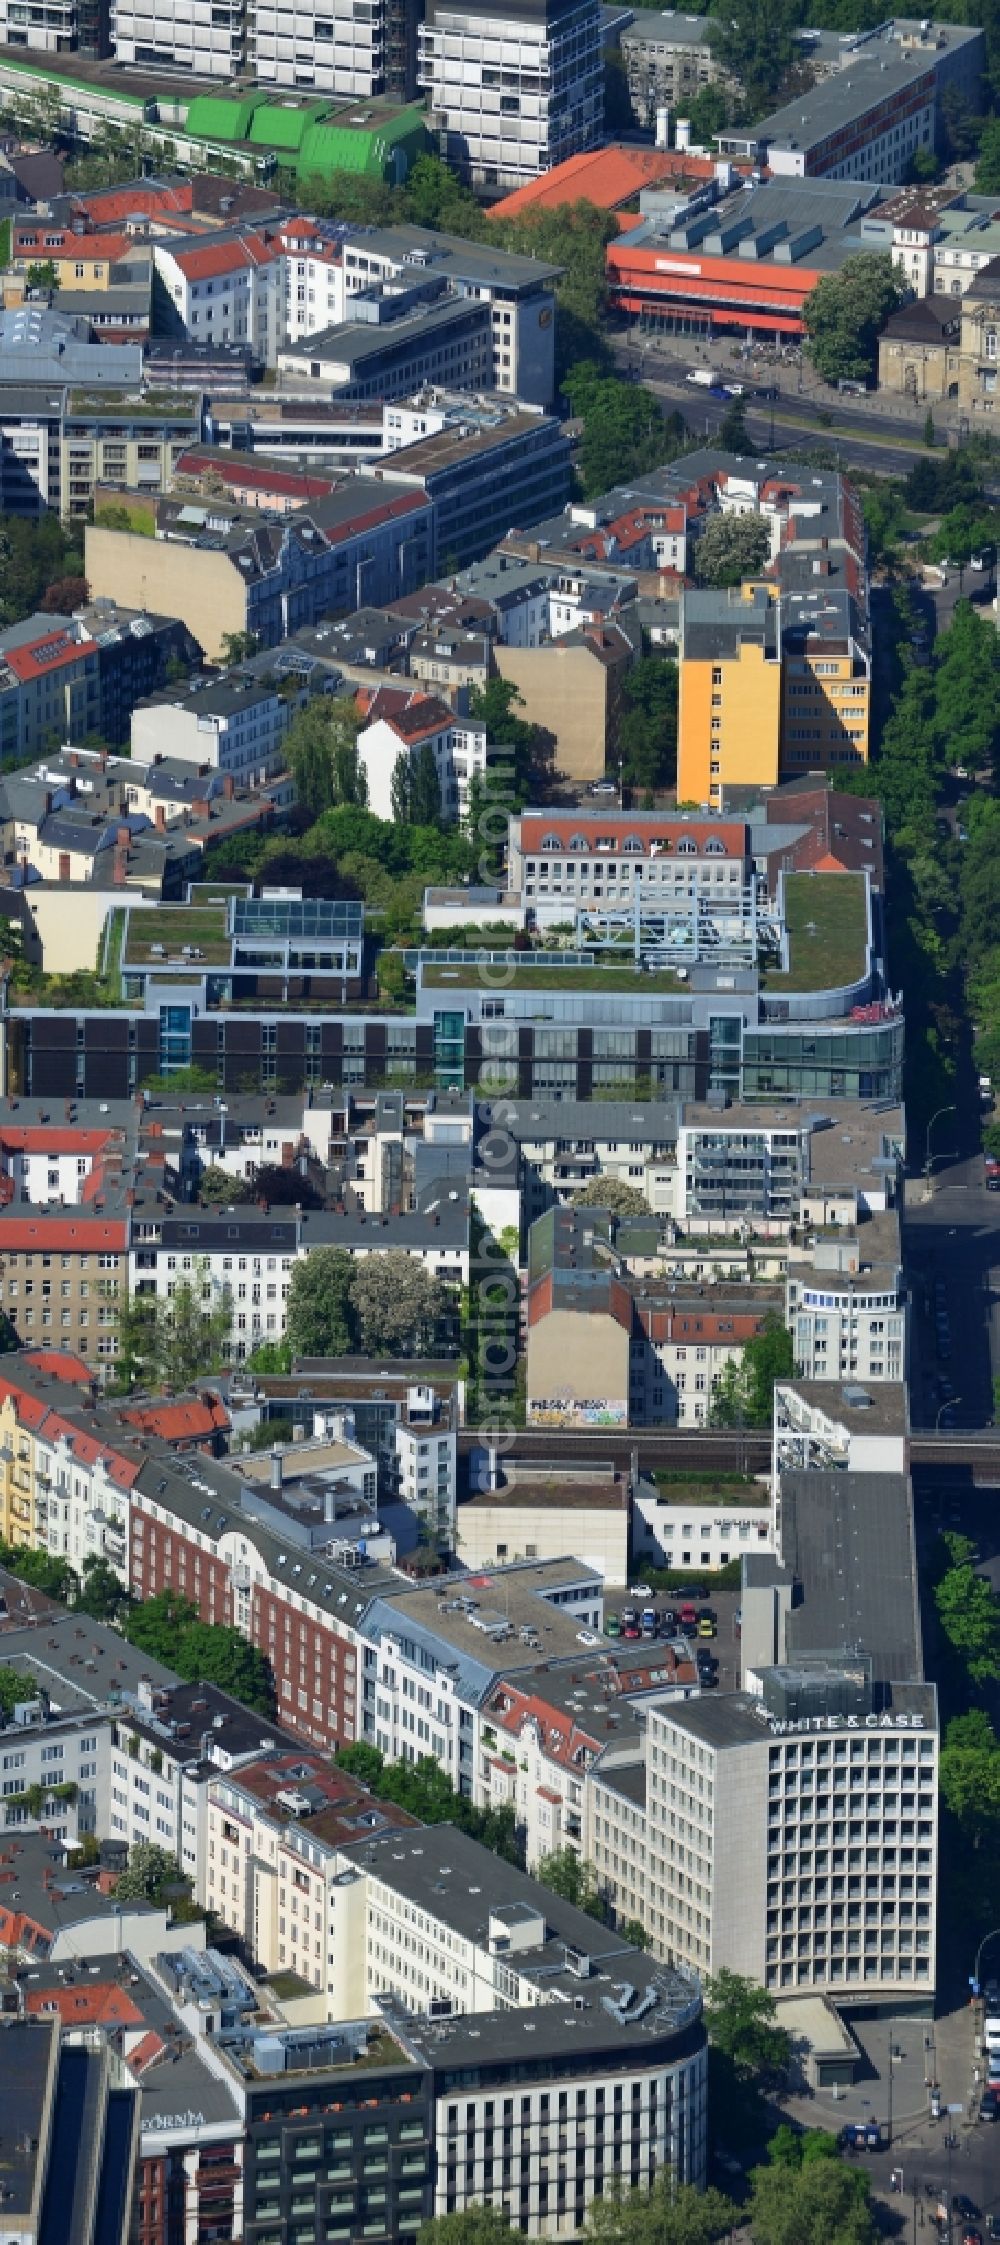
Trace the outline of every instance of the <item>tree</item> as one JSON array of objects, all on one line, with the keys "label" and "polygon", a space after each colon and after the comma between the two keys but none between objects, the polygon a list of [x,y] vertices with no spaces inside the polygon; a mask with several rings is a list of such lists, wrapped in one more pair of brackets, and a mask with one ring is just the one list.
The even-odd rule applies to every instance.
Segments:
[{"label": "tree", "polygon": [[429,2219],[423,2223],[417,2235],[417,2245],[509,2245],[512,2235],[508,2213],[503,2209],[474,2203],[461,2211]]},{"label": "tree", "polygon": [[964,1537],[947,1534],[940,1539],[951,1562],[935,1585],[934,1596],[940,1626],[948,1643],[964,1663],[971,1681],[979,1685],[1000,1678],[1000,1607],[988,1581],[976,1574],[971,1557],[972,1547]]},{"label": "tree", "polygon": [[876,2245],[877,2231],[868,2204],[868,2177],[837,2159],[818,2158],[803,2162],[800,2167],[775,2166],[759,2167],[753,2171],[750,2210],[750,2226],[755,2245]]},{"label": "tree", "polygon": [[791,1378],[794,1373],[794,1355],[791,1335],[775,1312],[768,1312],[763,1321],[760,1332],[745,1344],[740,1358],[727,1364],[719,1378],[713,1395],[710,1414],[711,1424],[770,1428],[773,1416],[773,1389],[776,1381]]},{"label": "tree", "polygon": [[623,1218],[650,1215],[649,1203],[641,1190],[613,1177],[594,1177],[573,1196],[573,1205],[579,1207],[594,1207],[607,1210],[613,1215]]},{"label": "tree", "polygon": [[390,786],[390,798],[393,819],[401,825],[410,824],[412,809],[412,764],[408,751],[398,755],[393,771]]},{"label": "tree", "polygon": [[655,651],[640,658],[625,677],[623,692],[625,708],[619,720],[617,745],[622,762],[622,779],[630,786],[647,792],[673,784],[676,774],[678,699],[678,668],[675,659]]},{"label": "tree", "polygon": [[379,1799],[390,1800],[423,1824],[451,1823],[505,1860],[523,1867],[523,1851],[516,1829],[514,1811],[509,1805],[497,1810],[478,1810],[457,1792],[433,1756],[421,1756],[415,1763],[387,1762],[379,1750],[361,1741],[338,1749],[336,1761]]},{"label": "tree", "polygon": [[258,652],[259,642],[257,634],[248,630],[224,632],[221,636],[222,659],[222,668],[234,667],[246,661]]},{"label": "tree", "polygon": [[572,413],[582,421],[583,431],[577,458],[583,496],[592,497],[674,459],[687,441],[687,428],[678,412],[665,416],[653,394],[640,386],[604,372],[600,364],[589,359],[571,368],[563,377],[563,391]]},{"label": "tree", "polygon": [[941,1796],[950,1813],[955,1817],[964,1839],[977,1849],[986,1841],[994,1852],[1000,1827],[1000,1743],[990,1719],[983,1710],[972,1709],[948,1722],[940,1754],[939,1779]]},{"label": "tree", "polygon": [[52,259],[41,262],[33,263],[25,269],[25,284],[27,289],[55,294],[59,291],[61,284],[60,272]]},{"label": "tree", "polygon": [[289,1290],[285,1333],[294,1356],[309,1357],[337,1356],[347,1353],[353,1345],[355,1325],[350,1295],[355,1274],[354,1259],[346,1250],[320,1246],[294,1264]]},{"label": "tree", "polygon": [[55,579],[47,587],[40,604],[41,612],[70,615],[89,600],[89,587],[86,577],[75,575]]},{"label": "tree", "polygon": [[730,398],[719,426],[717,442],[722,450],[744,457],[751,449],[746,417],[746,403],[743,397],[734,395]]},{"label": "tree", "polygon": [[73,1598],[78,1588],[79,1578],[67,1559],[38,1548],[11,1547],[0,1538],[0,1564],[19,1579],[45,1596],[66,1604]]},{"label": "tree", "polygon": [[35,1699],[37,1687],[33,1678],[24,1676],[8,1664],[0,1664],[0,1714],[9,1722],[17,1705]]},{"label": "tree", "polygon": [[229,1289],[214,1289],[206,1263],[198,1263],[191,1278],[181,1278],[168,1298],[137,1295],[116,1303],[118,1380],[129,1388],[139,1386],[184,1388],[206,1373],[221,1369],[228,1360],[231,1342],[232,1304]]},{"label": "tree", "polygon": [[357,741],[362,719],[354,700],[348,696],[317,695],[293,716],[284,736],[283,754],[295,784],[297,800],[312,821],[339,804],[364,804],[367,798],[366,780],[359,759]]},{"label": "tree", "polygon": [[197,1608],[188,1600],[168,1590],[130,1608],[122,1623],[127,1640],[153,1658],[163,1661],[189,1682],[211,1682],[254,1711],[268,1715],[274,1706],[273,1680],[267,1659],[232,1626],[209,1624],[200,1620]]},{"label": "tree", "polygon": [[215,1164],[210,1164],[201,1171],[198,1180],[198,1200],[203,1207],[235,1204],[245,1202],[251,1195],[244,1179]]},{"label": "tree", "polygon": [[715,2188],[700,2191],[689,2185],[677,2185],[669,2171],[661,2170],[650,2189],[613,2190],[610,2195],[595,2200],[590,2207],[585,2235],[592,2245],[714,2245],[717,2240],[730,2236],[739,2217],[733,2203]]},{"label": "tree", "polygon": [[163,1848],[146,1841],[136,1841],[130,1849],[128,1867],[119,1875],[115,1889],[116,1900],[153,1901],[165,1881],[180,1879],[177,1861]]},{"label": "tree", "polygon": [[114,1621],[129,1601],[129,1593],[112,1567],[102,1557],[91,1553],[84,1561],[81,1585],[74,1601],[74,1608],[98,1620]]},{"label": "tree", "polygon": [[925,416],[922,432],[923,443],[929,448],[933,448],[938,440],[933,415],[933,410],[929,407]]},{"label": "tree", "polygon": [[696,545],[694,560],[696,576],[700,582],[717,587],[737,586],[746,580],[760,576],[770,556],[771,544],[770,529],[766,520],[755,514],[744,515],[716,513],[710,517]]},{"label": "tree", "polygon": [[969,502],[959,502],[944,516],[930,543],[930,552],[932,559],[950,564],[958,569],[960,585],[973,554],[995,543],[998,517]]},{"label": "tree", "polygon": [[422,1263],[402,1249],[364,1256],[357,1261],[350,1289],[351,1306],[358,1323],[361,1345],[367,1355],[407,1355],[430,1352],[437,1339],[450,1302],[444,1287],[424,1268]]},{"label": "tree", "polygon": [[839,2141],[835,2134],[821,2129],[803,2130],[786,2122],[778,2127],[767,2146],[767,2160],[773,2166],[796,2169],[822,2158],[838,2158],[840,2154]]},{"label": "tree", "polygon": [[424,742],[413,761],[410,795],[410,817],[413,824],[419,826],[434,826],[440,822],[442,811],[442,796],[434,750],[429,742]]},{"label": "tree", "polygon": [[605,1920],[606,1912],[598,1891],[596,1875],[593,1865],[585,1861],[569,1846],[541,1855],[534,1874],[538,1881],[560,1897],[600,1921]]},{"label": "tree", "polygon": [[713,18],[711,36],[713,54],[721,69],[740,89],[750,115],[761,115],[773,106],[775,97],[796,60],[795,32],[801,19],[795,0],[725,0],[725,6]]},{"label": "tree", "polygon": [[887,321],[908,293],[906,281],[887,252],[862,252],[848,258],[838,272],[824,276],[804,302],[802,314],[808,340],[806,349],[818,373],[830,384],[846,379],[868,381],[876,371],[878,338]]},{"label": "tree", "polygon": [[774,1996],[750,1979],[724,1967],[705,1983],[704,2016],[712,2044],[729,2059],[742,2077],[761,2075],[772,2077],[784,2074],[789,2061],[790,2045],[786,2031],[775,2024],[776,2008]]},{"label": "tree", "polygon": [[982,194],[994,194],[1000,191],[1000,117],[990,117],[983,126],[975,175],[975,192]]}]

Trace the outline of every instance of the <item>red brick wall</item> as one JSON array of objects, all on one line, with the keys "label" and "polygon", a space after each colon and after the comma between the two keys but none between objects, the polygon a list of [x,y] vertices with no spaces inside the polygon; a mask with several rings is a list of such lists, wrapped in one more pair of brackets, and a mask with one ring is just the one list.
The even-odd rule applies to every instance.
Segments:
[{"label": "red brick wall", "polygon": [[266,1588],[256,1587],[252,1597],[251,1640],[270,1661],[275,1676],[277,1719],[312,1743],[328,1748],[353,1740],[356,1735],[357,1705],[357,1664],[354,1648],[336,1635],[332,1629],[291,1608],[286,1600]]},{"label": "red brick wall", "polygon": [[[250,1640],[269,1659],[275,1677],[277,1718],[296,1735],[328,1750],[357,1736],[357,1666],[354,1648],[337,1635],[333,1627],[299,1612],[280,1593],[258,1586],[252,1593]],[[234,1619],[226,1562],[197,1546],[176,1519],[169,1527],[132,1507],[130,1531],[130,1576],[133,1595],[144,1600],[167,1589],[191,1599],[206,1622],[229,1623]]]}]

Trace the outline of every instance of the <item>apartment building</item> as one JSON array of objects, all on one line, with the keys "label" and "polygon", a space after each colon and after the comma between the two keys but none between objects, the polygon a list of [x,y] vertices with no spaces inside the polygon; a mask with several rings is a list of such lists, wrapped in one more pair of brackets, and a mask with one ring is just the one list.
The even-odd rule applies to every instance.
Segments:
[{"label": "apartment building", "polygon": [[862,1217],[885,1211],[898,1199],[904,1143],[903,1110],[859,1107],[839,1100],[808,1116],[790,1107],[772,1107],[765,1115],[759,1106],[719,1103],[684,1105],[677,1131],[675,1215],[701,1232],[733,1233],[749,1222],[755,1230],[783,1234],[797,1220],[822,1229],[834,1223],[853,1228]]},{"label": "apartment building", "polygon": [[[0,1818],[5,1833],[43,1829],[49,1838],[75,1848],[84,1836],[107,1831],[109,1717],[105,1714],[53,1714],[49,1700],[24,1698],[0,1732]],[[31,1681],[25,1676],[25,1691]]]},{"label": "apartment building", "polygon": [[411,778],[418,760],[428,747],[434,759],[440,795],[440,817],[447,823],[465,823],[469,817],[472,784],[486,772],[488,751],[486,727],[418,688],[388,686],[358,697],[366,706],[366,721],[357,738],[358,756],[366,774],[368,807],[381,819],[394,819],[393,786],[400,763]]},{"label": "apartment building", "polygon": [[319,1757],[287,1751],[287,1741],[279,1741],[280,1749],[210,1779],[204,1811],[204,1845],[195,1893],[211,1913],[239,1935],[264,1972],[293,1972],[328,2000],[331,2016],[341,2015],[340,1978],[343,1967],[329,1954],[324,1932],[334,1905],[333,1889],[341,1876],[339,1849],[359,1838],[412,1828],[417,1820],[391,1802],[381,1803],[344,1771],[332,1768]]},{"label": "apartment building", "polygon": [[852,1235],[817,1236],[790,1262],[786,1282],[786,1320],[792,1333],[797,1370],[805,1379],[875,1382],[904,1380],[908,1362],[907,1313],[900,1256],[898,1214],[890,1212],[858,1225]]},{"label": "apartment building", "polygon": [[128,1223],[126,1207],[106,1205],[96,1200],[69,1208],[37,1206],[26,1211],[13,1202],[0,1212],[0,1304],[25,1347],[52,1345],[75,1352],[102,1374],[111,1369],[117,1353],[117,1304],[128,1289]]},{"label": "apartment building", "polygon": [[432,1589],[400,1590],[387,1602],[377,1594],[365,1615],[359,1670],[362,1679],[358,1734],[392,1760],[414,1761],[430,1753],[464,1797],[474,1798],[479,1764],[478,1733],[484,1699],[497,1678],[520,1667],[534,1671],[546,1659],[577,1658],[581,1641],[598,1645],[603,1611],[603,1580],[594,1570],[577,1561],[563,1559],[502,1566],[477,1580],[475,1588],[449,1595],[446,1583]]},{"label": "apartment building", "polygon": [[602,47],[597,0],[513,0],[502,17],[489,16],[476,0],[430,0],[418,34],[417,84],[427,93],[429,110],[441,119],[446,159],[475,186],[514,189],[580,152],[598,145],[603,127]]},{"label": "apartment building", "polygon": [[534,1871],[541,1856],[565,1849],[583,1858],[584,1796],[589,1771],[606,1748],[634,1753],[641,1740],[641,1707],[649,1693],[660,1699],[684,1697],[697,1689],[696,1667],[678,1644],[657,1644],[619,1648],[595,1661],[567,1661],[529,1678],[504,1677],[491,1689],[482,1710],[476,1796],[479,1804],[493,1808],[512,1806],[524,1841],[528,1871]]},{"label": "apartment building", "polygon": [[527,809],[509,819],[508,886],[538,915],[559,916],[593,907],[624,910],[640,901],[644,909],[668,911],[673,919],[686,913],[718,915],[743,912],[743,893],[752,878],[749,828],[739,819],[698,820],[688,814],[622,813],[614,803],[608,810],[581,806],[573,814]]},{"label": "apartment building", "polygon": [[379,603],[420,586],[431,572],[433,553],[432,507],[416,492],[388,490],[358,476],[313,506],[277,523],[217,499],[195,506],[180,497],[159,504],[155,538],[88,523],[85,541],[86,569],[92,593],[125,600],[137,583],[144,585],[150,602],[163,613],[179,616],[200,639],[210,661],[225,660],[228,636],[252,634],[262,648],[272,648],[295,630],[370,601]]},{"label": "apartment building", "polygon": [[489,1150],[509,1139],[516,1146],[524,1232],[553,1202],[602,1177],[632,1185],[643,1194],[654,1216],[674,1213],[676,1172],[674,1122],[664,1103],[608,1099],[584,1100],[540,1097],[534,1101],[502,1098],[482,1104],[478,1111]]},{"label": "apartment building", "polygon": [[120,1840],[131,1850],[138,1842],[157,1845],[176,1861],[198,1899],[204,1898],[207,1853],[211,1837],[210,1792],[220,1772],[238,1771],[264,1754],[287,1753],[288,1737],[265,1718],[248,1710],[212,1683],[176,1683],[158,1687],[149,1679],[141,1682],[132,1708],[112,1712],[106,1771],[103,1820],[97,1825],[101,1835]]},{"label": "apartment building", "polygon": [[153,765],[166,756],[227,775],[247,788],[265,784],[284,769],[283,737],[295,713],[309,700],[309,689],[283,691],[234,671],[221,678],[193,678],[186,687],[164,686],[154,698],[138,703],[131,716],[130,755],[137,764]]},{"label": "apartment building", "polygon": [[526,1367],[528,1420],[536,1426],[706,1424],[714,1391],[727,1365],[739,1361],[744,1347],[782,1307],[781,1288],[744,1284],[729,1292],[633,1278],[616,1244],[613,1220],[599,1210],[556,1207],[535,1221],[529,1238]]},{"label": "apartment building", "polygon": [[329,9],[310,4],[291,13],[272,0],[254,12],[251,34],[257,80],[355,100],[387,95],[393,104],[411,100],[415,90],[416,40],[416,12],[410,0],[382,0],[363,12],[340,0]]}]

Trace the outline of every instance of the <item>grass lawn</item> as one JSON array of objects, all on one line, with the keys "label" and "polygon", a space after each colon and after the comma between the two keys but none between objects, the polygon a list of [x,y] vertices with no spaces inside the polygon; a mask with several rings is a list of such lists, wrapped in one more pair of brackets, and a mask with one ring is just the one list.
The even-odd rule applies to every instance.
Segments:
[{"label": "grass lawn", "polygon": [[[203,963],[218,965],[229,964],[230,944],[226,929],[226,911],[223,904],[202,906],[168,905],[153,909],[130,909],[124,963],[124,967],[166,963],[167,959],[176,959],[186,944],[201,951]],[[161,946],[154,960],[151,948]]]},{"label": "grass lawn", "polygon": [[[496,958],[492,962],[490,988],[500,990],[605,991],[611,999],[617,993],[655,996],[658,990],[681,988],[672,969],[643,973],[610,964],[604,965],[561,967],[552,953],[539,953],[537,966],[528,965],[521,959],[512,959],[509,977],[501,982]],[[423,987],[467,987],[478,979],[476,965],[471,961],[464,964],[428,962],[421,967]]]},{"label": "grass lawn", "polygon": [[786,973],[769,967],[765,979],[767,989],[801,991],[847,985],[863,977],[866,961],[865,884],[863,874],[813,873],[788,874],[783,885],[789,946],[789,968]]}]

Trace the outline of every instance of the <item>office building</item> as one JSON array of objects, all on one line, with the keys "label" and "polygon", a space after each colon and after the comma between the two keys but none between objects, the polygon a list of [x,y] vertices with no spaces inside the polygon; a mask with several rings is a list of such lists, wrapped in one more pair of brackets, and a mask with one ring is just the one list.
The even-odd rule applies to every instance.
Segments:
[{"label": "office building", "polygon": [[657,125],[657,111],[664,106],[681,120],[704,87],[718,82],[723,75],[713,47],[708,18],[671,11],[661,13],[640,9],[622,31],[620,44],[634,120],[649,131]]},{"label": "office building", "polygon": [[5,2018],[0,2029],[0,2065],[4,2088],[5,2135],[3,2220],[5,2237],[18,2245],[45,2245],[50,2237],[73,2237],[88,2245],[100,2235],[101,2245],[125,2245],[130,2233],[131,2188],[137,2152],[138,2100],[133,2087],[121,2087],[104,2048],[89,2048],[65,2032],[60,2018],[32,2014]]},{"label": "office building", "polygon": [[774,176],[802,179],[820,177],[848,180],[902,182],[917,151],[935,152],[942,130],[940,100],[948,88],[975,100],[983,66],[982,36],[976,29],[926,20],[920,22],[895,20],[856,41],[847,67],[833,72],[752,128],[727,127],[717,138],[721,153],[767,165]]},{"label": "office building", "polygon": [[479,186],[512,190],[575,154],[598,145],[603,125],[602,51],[598,0],[513,0],[502,17],[490,16],[477,0],[429,0],[418,34],[418,84],[427,94],[429,110],[444,132],[443,153],[460,174]]}]

